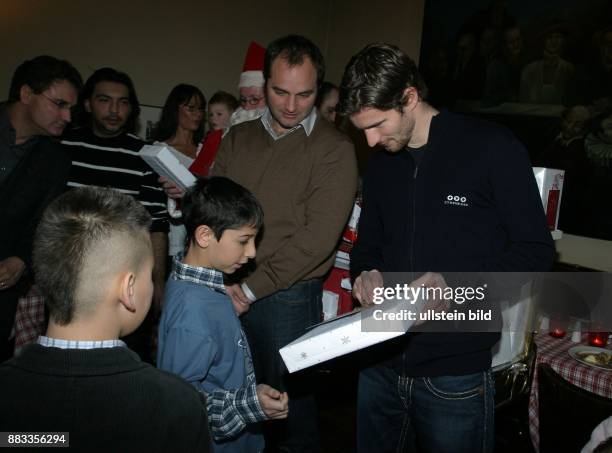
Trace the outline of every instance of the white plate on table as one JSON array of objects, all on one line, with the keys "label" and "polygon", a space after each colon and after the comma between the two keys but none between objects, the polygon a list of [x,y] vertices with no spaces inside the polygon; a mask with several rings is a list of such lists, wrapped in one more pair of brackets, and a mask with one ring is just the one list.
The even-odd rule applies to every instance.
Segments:
[{"label": "white plate on table", "polygon": [[[605,370],[612,371],[612,350],[597,347],[587,346],[575,346],[568,350],[570,356],[576,360],[586,365],[598,368]],[[605,354],[607,357],[607,363],[597,362],[596,357],[599,354]]]}]

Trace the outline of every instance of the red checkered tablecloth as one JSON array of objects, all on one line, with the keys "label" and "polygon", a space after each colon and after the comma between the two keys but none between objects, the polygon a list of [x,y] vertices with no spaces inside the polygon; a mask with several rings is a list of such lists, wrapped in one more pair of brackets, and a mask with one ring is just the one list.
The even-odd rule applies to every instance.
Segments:
[{"label": "red checkered tablecloth", "polygon": [[573,359],[568,352],[572,347],[579,345],[586,345],[586,342],[580,343],[575,343],[566,338],[560,339],[552,337],[546,333],[541,333],[535,336],[537,347],[536,367],[530,395],[529,410],[530,434],[535,450],[539,452],[539,430],[538,383],[537,364],[548,363],[560,375],[569,382],[581,388],[604,397],[612,399],[612,371],[605,370],[585,365]]},{"label": "red checkered tablecloth", "polygon": [[36,286],[33,285],[27,295],[19,298],[16,313],[15,320],[12,333],[15,338],[14,353],[18,354],[21,348],[27,344],[35,342],[39,335],[44,334],[46,328],[44,298],[39,292]]}]

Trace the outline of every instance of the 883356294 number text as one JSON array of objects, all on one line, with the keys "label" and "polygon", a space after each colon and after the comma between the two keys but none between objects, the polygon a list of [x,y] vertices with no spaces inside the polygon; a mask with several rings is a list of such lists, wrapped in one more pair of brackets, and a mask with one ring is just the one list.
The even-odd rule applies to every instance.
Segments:
[{"label": "883356294 number text", "polygon": [[69,432],[0,432],[0,447],[59,447],[69,447]]}]

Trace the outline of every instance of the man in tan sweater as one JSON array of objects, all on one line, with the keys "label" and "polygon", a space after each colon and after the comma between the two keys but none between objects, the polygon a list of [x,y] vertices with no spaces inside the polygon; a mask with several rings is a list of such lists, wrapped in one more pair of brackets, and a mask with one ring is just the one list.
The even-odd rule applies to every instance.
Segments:
[{"label": "man in tan sweater", "polygon": [[261,118],[234,126],[223,140],[212,171],[214,175],[226,176],[243,185],[253,192],[263,205],[265,216],[263,232],[254,269],[241,282],[227,287],[237,312],[244,313],[243,322],[252,349],[257,379],[290,393],[291,405],[288,422],[278,433],[280,440],[267,435],[268,445],[278,440],[283,451],[317,451],[319,447],[315,404],[307,373],[298,378],[288,375],[278,350],[304,333],[308,327],[319,322],[321,314],[322,278],[331,266],[336,245],[353,203],[357,184],[357,169],[353,143],[317,114],[314,105],[318,88],[324,79],[324,61],[319,49],[303,36],[287,36],[271,43],[266,52],[264,72],[267,109]]}]

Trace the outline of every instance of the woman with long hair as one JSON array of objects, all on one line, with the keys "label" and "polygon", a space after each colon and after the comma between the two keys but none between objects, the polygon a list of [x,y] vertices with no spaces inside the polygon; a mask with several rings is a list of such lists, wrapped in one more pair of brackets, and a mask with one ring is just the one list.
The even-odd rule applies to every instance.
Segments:
[{"label": "woman with long hair", "polygon": [[[172,89],[165,102],[154,136],[156,143],[162,143],[170,146],[178,160],[187,168],[192,164],[200,150],[204,129],[204,122],[206,107],[206,100],[203,94],[197,87],[186,84],[179,84]],[[171,216],[168,250],[170,257],[174,257],[178,253],[184,251],[185,231],[184,227],[179,219],[181,214],[176,208],[174,200],[168,199],[168,210]],[[171,265],[166,268],[171,269]]]},{"label": "woman with long hair", "polygon": [[194,159],[197,154],[199,145],[202,139],[204,130],[204,117],[206,109],[206,100],[203,94],[197,87],[186,84],[179,84],[173,88],[165,102],[160,119],[153,138],[157,141],[165,143],[189,158]]},{"label": "woman with long hair", "polygon": [[317,98],[314,105],[317,107],[319,113],[323,118],[332,123],[335,123],[336,119],[336,107],[339,101],[339,91],[338,87],[330,82],[324,81],[317,95]]}]

